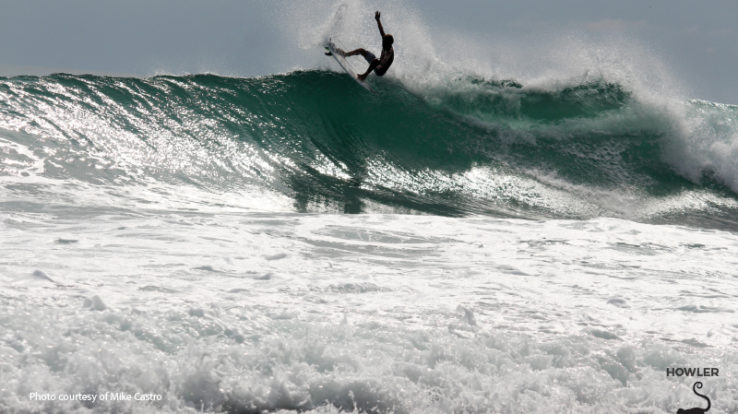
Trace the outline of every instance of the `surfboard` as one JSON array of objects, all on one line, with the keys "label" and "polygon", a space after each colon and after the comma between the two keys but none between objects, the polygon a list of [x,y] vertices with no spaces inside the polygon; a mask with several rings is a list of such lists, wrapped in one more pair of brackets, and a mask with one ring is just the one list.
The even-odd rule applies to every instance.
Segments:
[{"label": "surfboard", "polygon": [[325,45],[325,49],[330,52],[330,56],[334,58],[341,68],[351,76],[351,78],[368,91],[373,92],[372,88],[364,81],[359,80],[356,73],[346,59],[338,50],[339,49],[333,41],[329,40],[327,44]]}]

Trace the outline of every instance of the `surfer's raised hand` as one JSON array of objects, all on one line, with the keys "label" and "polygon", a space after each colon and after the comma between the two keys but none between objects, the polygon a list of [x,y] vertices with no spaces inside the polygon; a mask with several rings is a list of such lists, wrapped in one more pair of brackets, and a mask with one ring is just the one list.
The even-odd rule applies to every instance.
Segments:
[{"label": "surfer's raised hand", "polygon": [[381,15],[379,11],[376,11],[375,14],[375,19],[378,25],[378,26],[381,36],[384,36],[385,34],[381,23],[380,18]]}]

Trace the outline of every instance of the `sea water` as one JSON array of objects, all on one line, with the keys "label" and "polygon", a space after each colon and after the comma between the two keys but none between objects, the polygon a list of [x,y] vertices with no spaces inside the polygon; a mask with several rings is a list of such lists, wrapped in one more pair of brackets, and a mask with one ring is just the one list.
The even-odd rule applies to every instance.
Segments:
[{"label": "sea water", "polygon": [[[636,84],[604,73],[531,83],[461,71],[419,81],[399,60],[396,76],[371,80],[378,94],[366,93],[343,74],[316,68],[242,79],[209,74],[137,78],[62,74],[0,79],[0,412],[161,412],[468,413],[629,412],[666,413],[705,404],[692,393],[693,382],[700,379],[716,413],[736,412],[738,278],[738,107],[710,102],[656,97]],[[690,367],[718,373],[709,377],[675,377],[666,374]]]}]

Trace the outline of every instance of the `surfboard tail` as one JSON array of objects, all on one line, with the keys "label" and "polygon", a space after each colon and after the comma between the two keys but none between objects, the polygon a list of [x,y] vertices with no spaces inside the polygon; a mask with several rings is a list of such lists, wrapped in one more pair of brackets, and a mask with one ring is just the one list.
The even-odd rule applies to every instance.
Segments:
[{"label": "surfboard tail", "polygon": [[331,54],[326,53],[327,56],[333,57],[343,70],[349,74],[349,76],[361,86],[367,90],[373,92],[372,88],[368,85],[365,81],[358,79],[357,74],[346,60],[345,57],[345,52],[341,48],[337,47],[335,43],[331,40],[329,40],[325,47]]}]

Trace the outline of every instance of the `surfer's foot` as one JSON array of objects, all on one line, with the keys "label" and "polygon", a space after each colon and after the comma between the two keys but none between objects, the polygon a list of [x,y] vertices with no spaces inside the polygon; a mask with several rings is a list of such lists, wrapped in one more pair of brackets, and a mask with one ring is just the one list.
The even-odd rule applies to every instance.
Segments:
[{"label": "surfer's foot", "polygon": [[365,81],[365,80],[367,76],[368,75],[363,74],[359,74],[358,76],[357,74],[357,78],[361,81]]},{"label": "surfer's foot", "polygon": [[324,53],[326,54],[324,55],[328,56],[332,56],[333,54],[329,51],[328,51]]}]

